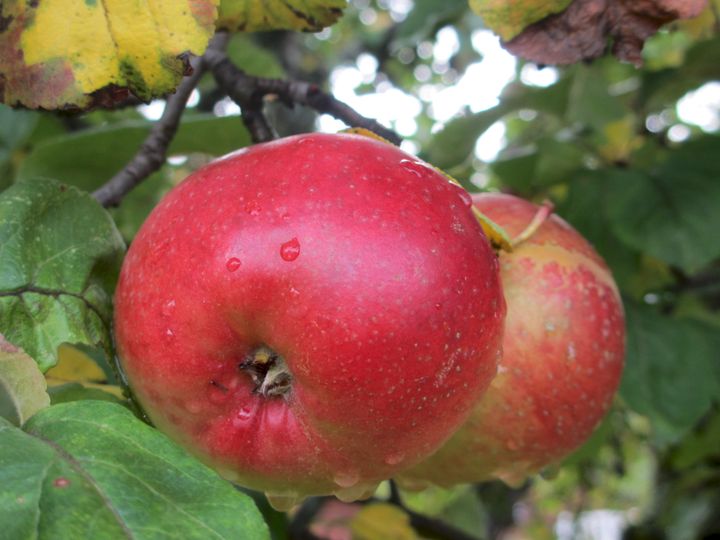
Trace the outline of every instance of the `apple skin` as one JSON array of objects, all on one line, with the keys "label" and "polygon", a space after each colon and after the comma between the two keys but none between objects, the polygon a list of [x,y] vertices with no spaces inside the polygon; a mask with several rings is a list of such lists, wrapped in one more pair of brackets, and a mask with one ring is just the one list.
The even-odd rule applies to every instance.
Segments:
[{"label": "apple skin", "polygon": [[[347,501],[369,494],[377,483],[430,455],[460,426],[497,371],[505,306],[500,287],[497,257],[471,211],[471,197],[430,166],[388,144],[363,136],[343,134],[309,134],[256,145],[226,156],[193,173],[162,200],[141,228],[125,259],[115,297],[115,334],[122,365],[136,398],[157,426],[230,480],[266,492],[275,504],[285,508],[304,495],[334,493]],[[241,367],[263,345],[283,357],[292,378],[289,393],[269,396],[258,393],[256,381]]]},{"label": "apple skin", "polygon": [[[430,483],[446,487],[457,484],[484,481],[496,478],[515,484],[566,456],[584,442],[608,410],[620,380],[624,358],[625,329],[622,302],[611,274],[605,263],[585,239],[559,216],[551,215],[528,240],[522,243],[511,253],[500,253],[501,277],[507,308],[502,360],[496,377],[466,423],[435,455],[401,475],[401,480],[409,487]],[[506,230],[510,237],[517,237],[528,225],[540,207],[514,196],[503,194],[477,194],[472,197],[476,207]]]}]

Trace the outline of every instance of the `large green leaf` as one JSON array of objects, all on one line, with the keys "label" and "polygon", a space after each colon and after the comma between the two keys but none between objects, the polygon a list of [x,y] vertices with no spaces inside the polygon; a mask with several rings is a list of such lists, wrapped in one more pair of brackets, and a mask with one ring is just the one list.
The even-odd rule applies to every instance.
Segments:
[{"label": "large green leaf", "polygon": [[64,342],[88,344],[110,349],[111,295],[124,249],[124,244],[109,214],[89,195],[57,181],[41,178],[15,184],[0,194],[0,332],[11,342],[23,348],[44,371],[56,363],[57,347]]},{"label": "large green leaf", "polygon": [[[153,123],[145,121],[128,121],[46,140],[35,148],[24,161],[18,174],[20,179],[42,176],[49,176],[92,192],[108,180],[132,158],[148,134]],[[221,155],[251,143],[249,135],[237,117],[218,118],[208,115],[198,115],[183,121],[169,149],[169,155],[197,152],[213,155]]]},{"label": "large green leaf", "polygon": [[720,255],[720,180],[720,161],[716,158],[720,153],[720,137],[709,136],[690,142],[671,152],[668,158],[647,171],[615,169],[608,172],[608,187],[611,191],[612,204],[608,206],[608,215],[613,230],[624,242],[657,258],[692,273],[700,269]]},{"label": "large green leaf", "polygon": [[656,437],[664,441],[674,441],[689,431],[720,395],[720,381],[715,365],[719,362],[720,338],[716,328],[691,320],[674,318],[662,315],[653,308],[632,303],[626,303],[628,337],[626,363],[620,391],[623,398],[632,409],[648,417],[652,422]]},{"label": "large green leaf", "polygon": [[3,539],[35,538],[39,540],[122,539],[154,540],[159,539],[244,539],[251,540],[268,538],[267,529],[252,501],[175,445],[159,432],[138,420],[124,407],[100,401],[79,401],[50,407],[33,416],[21,431],[0,418],[0,521],[3,525]]}]

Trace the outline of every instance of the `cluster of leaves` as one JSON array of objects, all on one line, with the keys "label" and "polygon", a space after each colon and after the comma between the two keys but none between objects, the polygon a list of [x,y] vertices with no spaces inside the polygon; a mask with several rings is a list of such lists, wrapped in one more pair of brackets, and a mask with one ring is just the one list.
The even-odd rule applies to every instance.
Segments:
[{"label": "cluster of leaves", "polygon": [[[553,198],[560,213],[592,241],[611,266],[625,298],[628,323],[627,367],[616,409],[587,445],[557,470],[518,489],[495,484],[406,495],[407,510],[383,504],[337,508],[329,505],[315,518],[315,529],[327,532],[337,520],[348,522],[356,537],[372,539],[391,529],[401,538],[417,538],[411,511],[442,518],[473,534],[520,527],[533,539],[549,535],[546,522],[563,510],[576,514],[595,507],[620,509],[639,539],[658,529],[671,539],[698,538],[720,530],[714,511],[720,504],[720,337],[720,186],[720,135],[681,123],[674,108],[679,98],[720,76],[720,42],[716,1],[697,18],[655,37],[645,46],[643,71],[608,58],[558,71],[558,81],[544,89],[511,82],[497,106],[438,125],[425,101],[412,140],[426,159],[447,170],[473,191],[477,182],[534,199]],[[159,529],[182,529],[184,538],[267,538],[268,529],[252,501],[142,422],[141,415],[124,396],[112,363],[111,296],[124,251],[147,214],[167,190],[208,159],[251,143],[249,134],[235,116],[225,116],[228,102],[209,77],[200,80],[198,102],[186,111],[168,154],[174,157],[108,213],[89,196],[132,158],[153,125],[134,107],[68,117],[0,107],[0,493],[0,525],[12,524],[9,538],[154,537]],[[262,2],[253,0],[157,2],[155,30],[138,43],[129,35],[98,35],[98,29],[122,28],[121,20],[145,20],[130,7],[111,14],[118,23],[80,24],[87,17],[109,17],[100,3],[82,2],[67,26],[42,22],[56,21],[53,3],[0,2],[0,81],[15,73],[17,85],[0,84],[4,101],[37,107],[74,108],[160,95],[176,86],[187,66],[183,51],[202,52],[215,26],[232,30],[296,29],[315,30],[335,22],[345,1]],[[406,16],[391,18],[388,2],[351,2],[344,20],[319,38],[292,33],[235,35],[227,50],[234,63],[254,75],[325,81],[332,70],[363,52],[377,59],[377,73],[359,89],[369,93],[389,84],[420,96],[419,66],[429,67],[430,83],[450,84],[480,58],[468,36],[482,25],[464,0],[417,0]],[[553,12],[563,15],[570,1],[515,3],[523,17],[490,10],[503,2],[470,2],[505,39],[512,40]],[[505,123],[507,143],[497,160],[484,164],[473,156],[478,138],[497,122]],[[265,109],[282,135],[313,129],[315,117],[306,111],[289,111],[270,104]],[[444,26],[456,29],[460,46],[441,71],[424,52]],[[84,40],[112,43],[100,64],[67,36],[78,25],[88,32]],[[288,519],[260,504],[272,533],[280,538],[288,533]],[[52,39],[19,38],[28,20]],[[367,9],[376,13],[372,22],[361,22]],[[175,31],[188,41],[166,40]],[[521,505],[526,517],[511,513]],[[640,516],[625,512],[639,506]],[[529,9],[542,3],[547,11]]]}]

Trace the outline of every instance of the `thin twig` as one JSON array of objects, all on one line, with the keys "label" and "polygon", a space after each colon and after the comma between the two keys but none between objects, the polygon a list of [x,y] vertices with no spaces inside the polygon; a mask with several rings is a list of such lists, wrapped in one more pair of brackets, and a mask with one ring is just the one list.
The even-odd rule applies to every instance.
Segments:
[{"label": "thin twig", "polygon": [[[179,123],[189,97],[208,67],[204,56],[192,60],[193,73],[181,82],[174,94],[168,97],[165,108],[161,117],[153,126],[149,134],[138,151],[129,163],[106,183],[93,193],[94,198],[105,207],[117,206],[126,194],[165,163],[168,148],[177,131]],[[227,34],[218,33],[211,42],[207,52],[222,50],[226,46],[228,38]]]},{"label": "thin twig", "polygon": [[[235,66],[222,51],[209,51],[207,58],[217,82],[241,108],[251,106],[255,113],[259,112],[258,106],[266,96],[275,96],[289,107],[298,104],[312,108],[318,112],[328,114],[344,122],[350,126],[368,129],[394,144],[400,144],[401,138],[393,131],[383,126],[376,121],[363,116],[349,106],[323,91],[315,84],[299,81],[263,78],[251,76]],[[244,119],[249,128],[254,140],[265,140],[267,133],[264,129],[253,133],[254,127]]]}]

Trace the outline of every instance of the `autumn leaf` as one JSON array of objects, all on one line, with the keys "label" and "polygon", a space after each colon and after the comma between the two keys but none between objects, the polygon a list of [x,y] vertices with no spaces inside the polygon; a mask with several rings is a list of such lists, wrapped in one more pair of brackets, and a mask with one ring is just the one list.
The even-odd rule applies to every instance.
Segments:
[{"label": "autumn leaf", "polygon": [[484,23],[504,40],[508,41],[520,33],[528,26],[550,15],[564,11],[573,0],[525,0],[519,1],[497,0],[469,0],[470,7],[476,13],[482,17]]},{"label": "autumn leaf", "polygon": [[707,0],[574,0],[564,12],[547,17],[529,26],[522,32],[504,45],[510,53],[541,64],[568,64],[596,58],[606,53],[610,40],[612,53],[621,60],[640,65],[642,61],[641,54],[644,42],[663,25],[675,20],[698,16],[706,6]]},{"label": "autumn leaf", "polygon": [[347,6],[347,0],[221,0],[217,25],[218,29],[234,31],[292,30],[315,32],[335,23],[342,14],[342,10]]},{"label": "autumn leaf", "polygon": [[12,106],[49,109],[85,109],[95,106],[111,106],[126,99],[131,93],[144,101],[172,92],[189,68],[188,53],[202,54],[214,30],[218,0],[148,0],[144,2],[127,2],[123,0],[45,0],[41,2],[27,2],[23,0],[0,1],[0,100]]}]

